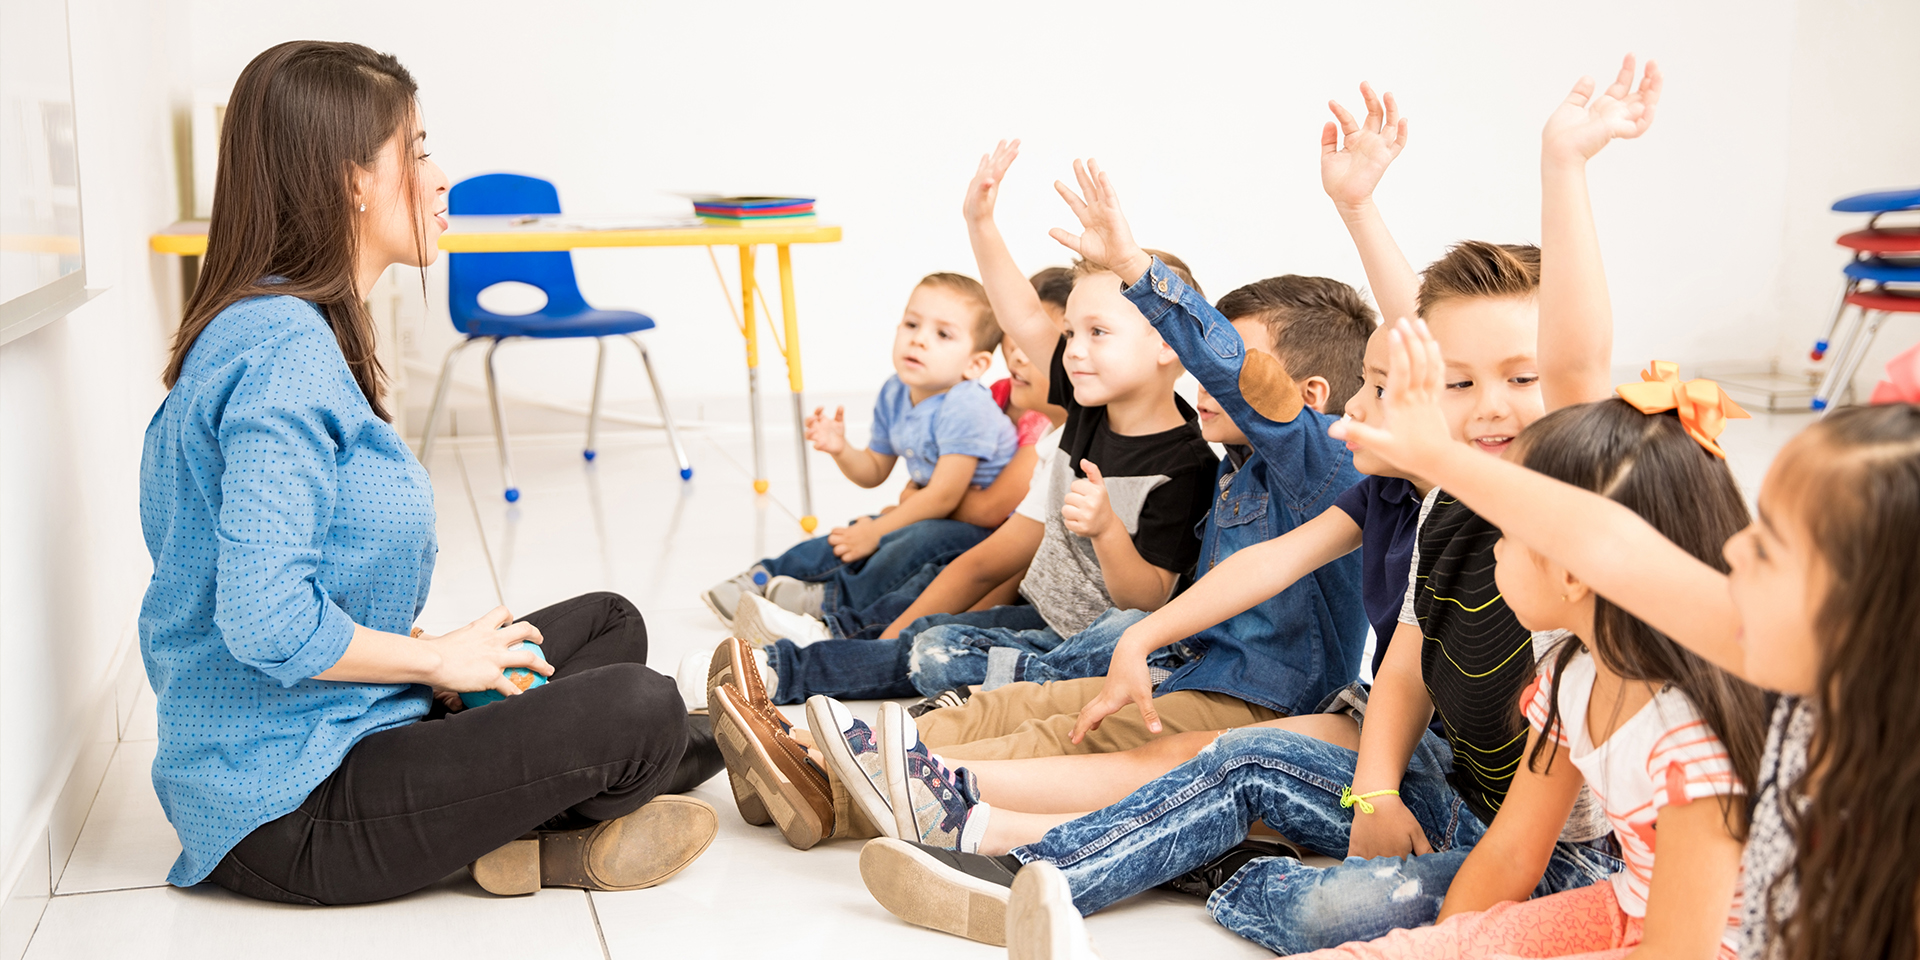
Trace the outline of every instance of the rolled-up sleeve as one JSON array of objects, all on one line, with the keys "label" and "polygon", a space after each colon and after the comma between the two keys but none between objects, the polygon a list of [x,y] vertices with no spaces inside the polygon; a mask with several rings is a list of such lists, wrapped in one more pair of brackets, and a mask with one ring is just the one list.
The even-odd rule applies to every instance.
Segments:
[{"label": "rolled-up sleeve", "polygon": [[338,493],[337,457],[340,445],[321,402],[326,374],[286,359],[291,353],[263,351],[255,356],[226,401],[217,430],[223,462],[217,529],[219,544],[215,621],[232,656],[288,687],[332,667],[343,655],[355,629],[354,621],[331,600],[320,581],[322,556]]}]

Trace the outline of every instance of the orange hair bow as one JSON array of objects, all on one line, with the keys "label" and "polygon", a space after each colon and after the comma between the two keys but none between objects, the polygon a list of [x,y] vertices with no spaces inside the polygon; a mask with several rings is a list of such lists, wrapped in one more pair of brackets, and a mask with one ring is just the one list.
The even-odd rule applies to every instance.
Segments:
[{"label": "orange hair bow", "polygon": [[1904,403],[1920,405],[1920,343],[1892,359],[1886,366],[1887,379],[1878,383],[1869,400],[1869,404]]},{"label": "orange hair bow", "polygon": [[1725,459],[1727,454],[1716,441],[1728,419],[1751,418],[1749,414],[1732,400],[1715,381],[1702,378],[1685,381],[1679,380],[1677,363],[1655,360],[1641,375],[1643,382],[1623,384],[1617,387],[1618,395],[1641,412],[1649,415],[1675,410],[1687,433],[1715,456]]}]

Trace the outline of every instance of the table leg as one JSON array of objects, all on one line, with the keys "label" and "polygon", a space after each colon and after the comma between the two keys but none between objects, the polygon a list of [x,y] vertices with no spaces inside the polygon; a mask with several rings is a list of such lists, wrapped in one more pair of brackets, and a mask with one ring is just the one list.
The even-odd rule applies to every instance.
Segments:
[{"label": "table leg", "polygon": [[778,244],[777,257],[784,328],[784,353],[792,399],[802,511],[800,522],[804,532],[811,533],[816,529],[818,522],[811,503],[808,445],[804,429],[805,414],[799,337],[789,244]]},{"label": "table leg", "polygon": [[749,384],[750,419],[752,431],[754,476],[753,485],[756,493],[764,494],[768,488],[764,463],[764,440],[759,385],[757,323],[754,311],[755,275],[755,248],[747,243],[738,247],[739,253],[742,296],[742,316]]}]

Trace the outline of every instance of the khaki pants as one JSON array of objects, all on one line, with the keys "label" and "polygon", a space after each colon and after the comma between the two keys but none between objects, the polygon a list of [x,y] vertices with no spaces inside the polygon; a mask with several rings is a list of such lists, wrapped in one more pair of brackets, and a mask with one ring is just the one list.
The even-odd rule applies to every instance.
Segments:
[{"label": "khaki pants", "polygon": [[[916,720],[923,743],[949,760],[991,760],[1118,752],[1141,746],[1156,738],[1147,729],[1137,706],[1130,704],[1107,719],[1077,745],[1069,740],[1081,709],[1104,688],[1104,676],[1038,684],[1023,681],[973,695],[964,707],[949,707],[928,712]],[[1179,691],[1154,698],[1164,734],[1244,727],[1283,716],[1272,710],[1217,692]]]}]

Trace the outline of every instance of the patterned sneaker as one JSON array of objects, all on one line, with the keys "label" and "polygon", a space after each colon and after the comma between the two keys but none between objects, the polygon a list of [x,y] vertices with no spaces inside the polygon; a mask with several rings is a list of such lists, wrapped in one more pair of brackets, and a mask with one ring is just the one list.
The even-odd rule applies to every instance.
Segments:
[{"label": "patterned sneaker", "polygon": [[[806,850],[834,831],[832,791],[826,774],[807,757],[806,748],[797,743],[775,723],[749,705],[744,695],[735,686],[719,686],[715,688],[720,710],[710,716],[731,781],[743,781],[793,848]],[[742,791],[736,790],[736,803]]]},{"label": "patterned sneaker", "polygon": [[762,596],[771,577],[762,565],[757,564],[744,572],[717,584],[702,593],[700,598],[729,631],[733,629],[733,617],[742,597],[747,595]]},{"label": "patterned sneaker", "polygon": [[831,632],[822,621],[814,617],[791,612],[758,595],[743,594],[733,620],[735,634],[761,648],[782,639],[786,639],[801,647],[820,640],[831,639]]},{"label": "patterned sneaker", "polygon": [[1099,960],[1087,935],[1084,921],[1072,898],[1072,890],[1063,874],[1051,863],[1040,861],[1020,870],[1012,886],[1005,921],[1009,960]]},{"label": "patterned sneaker", "polygon": [[777,605],[791,612],[817,618],[823,617],[824,584],[807,582],[790,577],[780,576],[771,579],[767,584],[763,595]]},{"label": "patterned sneaker", "polygon": [[879,721],[879,744],[889,804],[893,814],[898,837],[930,846],[970,853],[977,850],[992,808],[981,800],[969,774],[963,769],[950,772],[937,755],[931,753],[920,741],[917,728],[896,702],[882,702]]},{"label": "patterned sneaker", "polygon": [[1244,866],[1256,859],[1272,857],[1289,857],[1297,860],[1305,858],[1302,851],[1289,842],[1271,837],[1250,837],[1202,866],[1160,884],[1157,888],[1203,898],[1207,898]]},{"label": "patterned sneaker", "polygon": [[992,857],[956,852],[890,838],[871,839],[860,851],[860,872],[867,889],[884,908],[906,922],[993,945],[1006,945],[1007,910],[1011,886],[1024,870],[1019,860],[1009,855]]},{"label": "patterned sneaker", "polygon": [[909,705],[905,709],[910,717],[917,718],[936,709],[965,706],[969,702],[973,687],[962,684],[944,691],[937,696],[926,698]]},{"label": "patterned sneaker", "polygon": [[806,709],[809,730],[813,732],[818,747],[825,756],[832,775],[838,779],[849,799],[884,836],[894,836],[896,819],[888,799],[884,766],[874,732],[867,724],[855,718],[844,704],[823,695],[808,698]]}]

